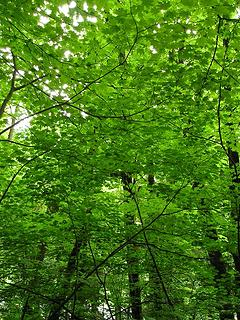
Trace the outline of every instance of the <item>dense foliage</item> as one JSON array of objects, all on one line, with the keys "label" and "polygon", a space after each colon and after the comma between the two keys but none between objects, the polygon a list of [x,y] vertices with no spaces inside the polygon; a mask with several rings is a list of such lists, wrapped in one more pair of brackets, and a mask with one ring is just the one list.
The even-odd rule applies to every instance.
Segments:
[{"label": "dense foliage", "polygon": [[0,77],[0,192],[1,236],[0,319],[13,320],[114,319],[155,320],[206,320],[240,319],[240,273],[239,140],[240,34],[237,0],[91,0],[85,1],[1,0]]}]

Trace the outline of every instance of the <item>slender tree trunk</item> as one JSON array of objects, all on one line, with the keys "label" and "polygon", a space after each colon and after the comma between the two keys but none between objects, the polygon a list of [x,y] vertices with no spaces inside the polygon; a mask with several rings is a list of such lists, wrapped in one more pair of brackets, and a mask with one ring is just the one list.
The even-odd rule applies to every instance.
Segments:
[{"label": "slender tree trunk", "polygon": [[11,120],[11,127],[8,134],[8,140],[12,140],[14,132],[14,127],[16,120],[12,115]]},{"label": "slender tree trunk", "polygon": [[[28,295],[22,309],[22,314],[21,312],[20,320],[24,320],[26,318],[32,317],[33,313],[34,313],[36,317],[36,309],[39,310],[40,308],[38,304],[37,309],[36,306],[35,298],[32,302],[31,295],[32,294],[28,294]],[[39,245],[39,252],[36,258],[37,261],[42,263],[45,257],[46,248],[46,244],[43,242],[42,241]],[[31,289],[37,287],[40,281],[39,275],[37,273],[32,280],[31,278],[31,280],[29,284],[28,284]],[[35,303],[35,307],[34,309],[34,305]],[[35,312],[34,310],[35,308]]]},{"label": "slender tree trunk", "polygon": [[[222,293],[222,287],[226,292],[226,297],[228,298],[232,294],[230,285],[228,283],[228,277],[226,265],[223,258],[222,253],[218,250],[213,250],[208,252],[209,258],[211,264],[214,268],[216,272],[215,277],[215,285],[218,290],[217,299],[218,297],[219,301],[223,300]],[[234,319],[234,315],[233,306],[231,303],[223,301],[219,306],[219,316],[220,320],[233,319]],[[212,240],[217,241],[218,239],[217,233],[215,229],[210,229],[212,230],[208,230],[208,237]]]},{"label": "slender tree trunk", "polygon": [[[156,319],[160,319],[162,312],[162,304],[164,300],[162,294],[161,290],[162,286],[162,283],[161,283],[155,268],[151,262],[150,267],[149,274],[149,278],[150,286],[152,291],[151,295],[153,302],[153,309],[151,313],[152,316]],[[152,191],[152,186],[154,185],[155,181],[154,175],[150,174],[148,176],[148,184],[150,191],[151,193]]]},{"label": "slender tree trunk", "polygon": [[[142,310],[141,297],[140,278],[138,270],[139,262],[137,255],[137,250],[139,250],[138,246],[132,244],[127,247],[127,256],[128,274],[129,290],[129,294],[131,309],[132,319],[137,320],[143,320]],[[132,178],[129,174],[122,173],[122,181],[124,190],[129,192],[129,198],[125,198],[127,203],[131,197],[131,193],[129,191],[129,186],[134,182]],[[134,213],[129,212],[126,217],[126,228],[131,230],[131,227],[135,225],[135,220]]]},{"label": "slender tree trunk", "polygon": [[236,295],[238,299],[238,303],[236,307],[236,312],[237,320],[240,320],[240,296],[239,292],[240,288],[240,199],[239,195],[240,179],[238,171],[239,160],[239,156],[238,152],[233,150],[230,147],[228,148],[229,166],[232,172],[232,184],[230,187],[231,192],[232,196],[231,204],[232,208],[231,211],[231,215],[234,220],[236,224],[237,243],[237,247],[233,253],[232,251],[232,255],[234,262],[236,274],[235,275],[235,279]]},{"label": "slender tree trunk", "polygon": [[[209,250],[208,252],[209,260],[211,265],[215,271],[214,284],[217,290],[217,295],[216,299],[219,300],[216,302],[222,301],[221,303],[218,303],[219,319],[221,320],[234,319],[234,308],[232,304],[228,301],[224,301],[225,296],[228,300],[232,294],[230,281],[227,271],[227,266],[223,258],[223,256],[220,250],[216,249],[217,250]],[[218,237],[216,229],[212,225],[208,225],[206,231],[206,236],[212,241],[217,241]],[[198,183],[193,184],[193,189],[197,187]],[[201,201],[201,206],[204,206],[204,198]],[[206,215],[207,210],[204,210]],[[225,291],[225,294],[222,292]]]},{"label": "slender tree trunk", "polygon": [[115,308],[115,319],[118,320],[122,320],[121,307],[122,306],[116,305]]},{"label": "slender tree trunk", "polygon": [[[59,320],[62,313],[61,307],[60,309],[59,306],[66,298],[67,293],[69,288],[69,284],[72,277],[76,270],[77,263],[77,259],[79,254],[82,243],[83,242],[77,239],[76,238],[74,245],[70,254],[67,266],[63,274],[63,279],[62,294],[59,295],[56,299],[59,303],[55,304],[52,308],[47,319],[50,320]],[[79,316],[78,319],[82,319]]]}]

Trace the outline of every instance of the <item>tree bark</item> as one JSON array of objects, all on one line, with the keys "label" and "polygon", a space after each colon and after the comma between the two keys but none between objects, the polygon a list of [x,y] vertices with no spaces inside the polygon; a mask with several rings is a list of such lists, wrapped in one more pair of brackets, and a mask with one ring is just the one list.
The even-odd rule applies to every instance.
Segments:
[{"label": "tree bark", "polygon": [[[211,264],[214,268],[216,272],[214,279],[215,279],[215,285],[218,290],[218,299],[222,301],[221,292],[221,286],[225,289],[227,294],[227,298],[232,295],[231,290],[231,289],[227,282],[228,282],[228,279],[227,268],[220,250],[213,250],[208,252],[209,258]],[[219,316],[220,320],[232,319],[233,320],[234,318],[234,313],[233,309],[234,309],[232,304],[228,302],[221,302],[223,303],[218,306],[219,310]],[[208,237],[216,242],[218,239],[217,233],[215,229],[212,229],[208,231]]]},{"label": "tree bark", "polygon": [[[210,263],[213,268],[214,268],[215,272],[214,281],[214,285],[217,290],[217,295],[216,299],[223,302],[217,304],[219,305],[217,307],[219,314],[219,319],[221,320],[234,319],[234,307],[229,301],[224,301],[224,297],[221,290],[225,290],[226,293],[225,296],[228,300],[232,294],[231,289],[231,285],[227,282],[229,282],[229,277],[227,271],[227,266],[223,258],[222,252],[218,249],[214,250],[208,250],[208,254]],[[206,236],[212,241],[216,242],[218,239],[217,230],[209,223],[206,230]],[[199,183],[195,182],[192,187],[193,189],[197,187]],[[201,206],[204,206],[204,199],[201,199]],[[206,215],[207,210],[204,210]]]},{"label": "tree bark", "polygon": [[[47,319],[50,320],[59,320],[62,313],[62,309],[58,306],[66,299],[67,292],[69,288],[69,284],[72,277],[75,271],[76,271],[78,254],[79,254],[82,242],[81,240],[76,239],[74,245],[70,254],[67,266],[63,274],[63,284],[62,289],[63,293],[56,298],[56,299],[59,303],[53,305],[52,309],[50,311],[49,315]],[[74,315],[72,315],[73,320],[74,319]],[[79,316],[78,319],[82,319]]]},{"label": "tree bark", "polygon": [[[162,285],[158,276],[156,270],[152,264],[150,264],[149,277],[150,286],[152,291],[151,298],[152,296],[153,304],[153,309],[151,313],[151,314],[154,318],[159,319],[161,315],[162,311],[163,297],[161,293],[161,289]],[[152,191],[152,187],[155,183],[155,179],[153,174],[149,174],[148,177],[148,184],[150,191],[151,193]]]},{"label": "tree bark", "polygon": [[[22,311],[20,319],[23,320],[27,317],[28,319],[35,313],[34,308],[34,304],[36,305],[35,298],[33,301],[31,298],[31,294],[28,294],[28,295],[24,304],[22,308]],[[44,260],[46,251],[46,243],[42,242],[41,242],[38,247],[39,251],[37,257],[36,256],[36,261],[41,262]],[[28,284],[31,289],[37,287],[40,281],[39,276],[37,273],[30,281],[29,284]],[[40,308],[38,304],[37,309],[38,311]]]},{"label": "tree bark", "polygon": [[240,184],[240,180],[238,170],[239,160],[239,156],[238,152],[233,150],[229,146],[228,150],[229,166],[232,172],[232,184],[230,187],[230,191],[232,195],[231,206],[231,215],[236,224],[237,236],[237,247],[234,252],[231,253],[233,258],[235,269],[236,274],[235,275],[235,280],[236,294],[238,301],[236,308],[236,314],[237,320],[240,320],[240,296],[239,292],[240,284],[240,203],[239,190]]},{"label": "tree bark", "polygon": [[[131,310],[132,319],[137,320],[143,320],[142,309],[141,298],[140,277],[138,271],[138,267],[139,263],[138,258],[136,253],[139,248],[134,244],[132,244],[127,247],[127,257],[128,273],[129,291],[129,295]],[[131,193],[128,187],[134,182],[130,174],[122,173],[121,177],[122,179],[123,189],[129,193],[129,197],[124,201],[128,202],[131,197]],[[131,212],[126,215],[126,226],[127,230],[135,225],[135,220],[134,213]]]}]

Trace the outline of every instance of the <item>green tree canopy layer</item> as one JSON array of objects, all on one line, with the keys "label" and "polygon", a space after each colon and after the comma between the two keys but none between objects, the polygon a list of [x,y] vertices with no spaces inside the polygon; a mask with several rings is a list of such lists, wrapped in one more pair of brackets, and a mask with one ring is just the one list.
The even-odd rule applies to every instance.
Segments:
[{"label": "green tree canopy layer", "polygon": [[0,319],[7,320],[107,320],[176,320],[210,320],[240,319],[240,189],[239,162],[240,34],[240,7],[237,0],[91,0],[87,1],[1,0],[0,5],[0,89],[0,247]]}]

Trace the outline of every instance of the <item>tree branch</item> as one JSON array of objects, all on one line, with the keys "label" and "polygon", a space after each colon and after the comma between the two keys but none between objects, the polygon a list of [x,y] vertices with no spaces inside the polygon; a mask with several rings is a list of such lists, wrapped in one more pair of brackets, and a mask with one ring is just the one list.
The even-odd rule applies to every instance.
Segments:
[{"label": "tree branch", "polygon": [[13,176],[8,184],[1,197],[0,198],[0,205],[4,199],[5,198],[7,193],[11,186],[14,181],[19,174],[24,168],[25,167],[31,162],[35,160],[41,156],[45,154],[51,150],[47,150],[42,153],[35,156],[22,165]]},{"label": "tree branch", "polygon": [[2,104],[0,107],[0,118],[2,117],[8,103],[11,99],[15,90],[15,83],[17,71],[16,62],[16,58],[12,51],[11,50],[13,62],[13,70],[11,82],[11,86],[9,91]]}]

